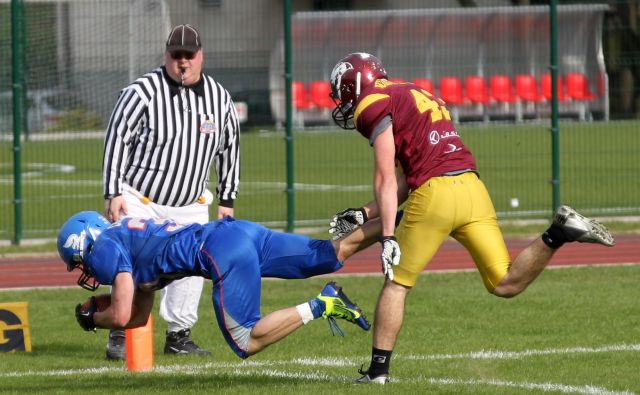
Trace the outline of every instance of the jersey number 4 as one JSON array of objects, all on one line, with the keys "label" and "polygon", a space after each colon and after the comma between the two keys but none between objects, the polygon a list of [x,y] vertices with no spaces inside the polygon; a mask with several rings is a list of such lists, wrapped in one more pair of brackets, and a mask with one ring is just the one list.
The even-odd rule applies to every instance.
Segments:
[{"label": "jersey number 4", "polygon": [[443,119],[448,120],[452,120],[449,111],[444,107],[444,103],[430,95],[427,91],[411,89],[411,92],[415,100],[416,105],[419,112],[423,114],[428,111],[431,111],[430,115],[431,119],[434,123]]}]

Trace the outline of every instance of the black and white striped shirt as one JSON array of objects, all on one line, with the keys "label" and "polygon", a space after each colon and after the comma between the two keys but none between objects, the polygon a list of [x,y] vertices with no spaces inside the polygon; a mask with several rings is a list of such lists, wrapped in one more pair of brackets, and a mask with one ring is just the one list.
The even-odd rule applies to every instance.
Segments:
[{"label": "black and white striped shirt", "polygon": [[171,79],[163,66],[146,74],[121,91],[108,125],[105,138],[103,168],[104,193],[106,198],[122,194],[122,182],[127,183],[155,203],[177,207],[194,203],[203,193],[209,181],[211,163],[214,159],[218,178],[216,194],[222,206],[232,207],[238,191],[240,169],[239,146],[240,131],[236,110],[229,93],[209,76],[202,74],[199,82],[193,86],[185,88]]}]

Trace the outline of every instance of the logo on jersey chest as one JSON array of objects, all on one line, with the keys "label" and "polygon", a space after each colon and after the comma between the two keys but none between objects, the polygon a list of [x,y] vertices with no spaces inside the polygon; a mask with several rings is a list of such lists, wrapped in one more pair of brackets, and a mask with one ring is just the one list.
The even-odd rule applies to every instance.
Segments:
[{"label": "logo on jersey chest", "polygon": [[438,144],[441,140],[451,138],[455,138],[459,137],[456,131],[451,131],[441,132],[434,130],[432,130],[429,137],[430,141],[431,144],[434,145]]},{"label": "logo on jersey chest", "polygon": [[217,127],[214,121],[213,115],[211,114],[200,114],[200,127],[199,129],[200,133],[207,134],[217,133]]},{"label": "logo on jersey chest", "polygon": [[[441,132],[434,130],[430,132],[429,140],[432,145],[436,145],[442,140],[453,138],[457,138],[459,137],[456,131],[451,131]],[[446,154],[462,150],[462,148],[457,146],[458,145],[448,142],[446,147],[442,152]]]}]

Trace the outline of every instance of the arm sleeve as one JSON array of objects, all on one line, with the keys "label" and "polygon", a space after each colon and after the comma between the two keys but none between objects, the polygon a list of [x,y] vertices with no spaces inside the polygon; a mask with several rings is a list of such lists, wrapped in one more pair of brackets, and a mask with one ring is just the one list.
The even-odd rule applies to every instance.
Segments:
[{"label": "arm sleeve", "polygon": [[231,99],[229,99],[229,103],[226,122],[221,143],[215,157],[215,161],[218,183],[216,190],[216,194],[221,205],[227,207],[233,207],[233,201],[237,196],[240,178],[240,129],[236,109]]},{"label": "arm sleeve", "polygon": [[148,102],[142,98],[134,87],[130,86],[122,91],[118,99],[110,118],[105,135],[103,158],[103,190],[105,198],[121,195],[123,177],[131,152],[132,143],[138,131],[143,125],[143,117],[146,112]]}]

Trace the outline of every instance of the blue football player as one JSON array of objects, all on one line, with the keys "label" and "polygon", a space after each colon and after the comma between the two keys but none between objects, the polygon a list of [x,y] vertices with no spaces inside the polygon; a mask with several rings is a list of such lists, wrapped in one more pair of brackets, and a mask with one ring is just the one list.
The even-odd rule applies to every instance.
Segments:
[{"label": "blue football player", "polygon": [[85,211],[72,216],[61,228],[57,242],[58,252],[70,271],[78,267],[82,272],[78,280],[79,286],[94,291],[100,283],[112,286],[110,299],[100,309],[95,297],[76,309],[76,317],[80,325],[87,331],[99,328],[121,329],[141,326],[146,323],[153,305],[154,293],[174,280],[188,276],[201,276],[213,281],[213,305],[219,326],[228,344],[239,357],[246,358],[285,337],[303,325],[319,317],[327,318],[332,329],[341,332],[335,323],[335,317],[346,320],[368,331],[370,324],[358,306],[350,301],[335,282],[329,282],[316,297],[305,303],[260,317],[261,277],[300,279],[339,271],[345,260],[356,252],[374,243],[380,231],[379,222],[369,222],[340,240],[318,240],[299,235],[275,232],[255,223],[228,217],[204,225],[194,224],[186,226],[176,225],[173,221],[130,218],[111,224],[97,212]]}]

